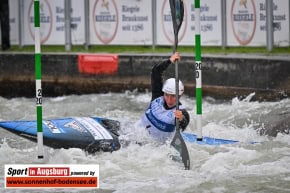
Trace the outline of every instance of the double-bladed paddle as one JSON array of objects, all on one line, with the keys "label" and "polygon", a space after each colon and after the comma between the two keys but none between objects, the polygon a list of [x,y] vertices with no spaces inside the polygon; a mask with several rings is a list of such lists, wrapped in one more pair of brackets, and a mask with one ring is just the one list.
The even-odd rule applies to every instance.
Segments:
[{"label": "double-bladed paddle", "polygon": [[[175,53],[177,49],[178,43],[178,33],[182,24],[184,15],[184,5],[182,0],[169,0],[172,18],[173,27],[174,31],[174,36],[175,40],[173,48],[173,53]],[[176,131],[172,141],[171,144],[180,154],[186,170],[190,170],[190,163],[189,154],[185,143],[184,140],[181,135],[180,130],[179,120],[177,118],[176,121]],[[179,62],[175,61],[175,77],[176,101],[176,110],[179,110],[179,86],[178,67],[178,63]]]}]

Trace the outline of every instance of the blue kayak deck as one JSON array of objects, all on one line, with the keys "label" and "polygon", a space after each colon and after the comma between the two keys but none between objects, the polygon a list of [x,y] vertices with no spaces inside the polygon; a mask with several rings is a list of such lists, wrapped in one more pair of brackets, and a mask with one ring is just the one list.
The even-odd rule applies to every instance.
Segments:
[{"label": "blue kayak deck", "polygon": [[197,135],[189,133],[181,133],[182,136],[186,142],[195,143],[203,145],[203,144],[212,145],[216,145],[229,144],[233,144],[239,142],[239,141],[234,140],[230,140],[215,138],[207,137],[203,136],[201,141],[197,140]]}]

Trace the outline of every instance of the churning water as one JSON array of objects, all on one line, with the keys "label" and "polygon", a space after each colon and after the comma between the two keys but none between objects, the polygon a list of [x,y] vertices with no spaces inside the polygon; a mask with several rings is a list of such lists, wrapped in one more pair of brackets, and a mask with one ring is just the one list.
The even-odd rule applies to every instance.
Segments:
[{"label": "churning water", "polygon": [[[266,193],[273,192],[277,193],[290,192],[290,135],[278,134],[277,138],[258,134],[272,124],[279,121],[284,116],[290,114],[290,100],[286,99],[278,102],[251,102],[251,96],[242,100],[235,98],[230,101],[217,101],[212,98],[203,99],[203,135],[219,138],[237,140],[241,142],[230,145],[211,146],[187,143],[191,161],[191,169],[185,171],[182,163],[170,159],[170,155],[174,154],[175,150],[167,144],[163,145],[158,145],[152,141],[140,130],[136,129],[136,125],[150,101],[150,93],[127,92],[123,93],[96,94],[86,95],[75,95],[52,98],[43,98],[43,119],[82,116],[99,116],[119,120],[121,124],[120,139],[128,141],[132,141],[132,143],[123,147],[118,151],[111,153],[99,153],[90,156],[80,149],[54,149],[45,147],[45,158],[43,162],[47,164],[100,164],[100,190],[94,190],[74,189],[18,190],[5,190],[3,186],[4,180],[4,164],[29,164],[40,163],[37,159],[37,149],[34,143],[15,135],[3,129],[0,129],[0,161],[2,166],[0,170],[0,192],[87,192],[116,192],[133,193],[163,192],[236,193]],[[34,99],[22,98],[5,99],[0,97],[0,120],[36,120]],[[187,131],[195,133],[195,99],[187,96],[180,99],[190,112],[191,122]],[[143,142],[142,146],[133,142],[137,140]],[[251,144],[252,140],[259,143]]]}]

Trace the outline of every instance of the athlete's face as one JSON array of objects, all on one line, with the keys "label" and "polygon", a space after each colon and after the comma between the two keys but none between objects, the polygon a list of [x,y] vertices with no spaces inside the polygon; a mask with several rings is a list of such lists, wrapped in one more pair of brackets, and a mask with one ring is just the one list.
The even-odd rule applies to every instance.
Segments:
[{"label": "athlete's face", "polygon": [[175,106],[176,104],[176,95],[175,95],[164,93],[164,98],[166,103],[169,108],[171,108]]}]

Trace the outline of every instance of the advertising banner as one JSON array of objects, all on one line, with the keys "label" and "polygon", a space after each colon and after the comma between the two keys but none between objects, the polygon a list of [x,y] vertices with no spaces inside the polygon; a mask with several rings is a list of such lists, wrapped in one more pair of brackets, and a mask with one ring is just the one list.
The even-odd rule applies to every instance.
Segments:
[{"label": "advertising banner", "polygon": [[121,0],[108,0],[104,1],[100,0],[90,0],[90,39],[92,44],[109,44],[146,45],[152,45],[152,1]]},{"label": "advertising banner", "polygon": [[[228,46],[236,46],[240,45],[245,46],[265,46],[267,41],[266,38],[266,0],[228,0],[227,3],[227,22],[228,20],[227,34]],[[273,0],[273,12],[274,44],[280,46],[285,46],[289,45],[289,0]]]},{"label": "advertising banner", "polygon": [[[48,45],[65,45],[65,19],[64,0],[40,0],[40,25],[41,43]],[[73,44],[84,44],[84,4],[82,1],[72,0],[71,7],[71,34]],[[34,5],[33,0],[24,1],[24,39],[24,44],[34,44]]]},{"label": "advertising banner", "polygon": [[[220,0],[202,0],[200,6],[200,14],[201,27],[200,25],[201,33],[201,41],[202,45],[221,45],[221,36],[222,38],[221,29],[221,4]],[[174,35],[170,9],[169,2],[168,0],[164,0],[160,1],[157,1],[157,10],[162,10],[157,12],[157,20],[156,22],[158,27],[157,30],[157,45],[172,45],[174,41]],[[179,45],[195,45],[195,26],[194,1],[190,0],[184,0],[184,16],[183,23],[180,30],[179,35]]]},{"label": "advertising banner", "polygon": [[[70,26],[71,34],[71,43],[74,45],[85,45],[85,11],[89,12],[89,29],[87,29],[89,34],[89,44],[94,45],[153,45],[153,37],[156,38],[156,45],[173,45],[174,40],[174,36],[169,0],[89,0],[89,10],[85,10],[84,1],[75,0],[71,0],[71,22]],[[206,46],[222,46],[222,15],[226,15],[226,33],[227,46],[266,46],[267,42],[266,37],[266,0],[226,0],[226,13],[222,13],[221,0],[202,0],[200,3],[200,23],[201,45]],[[65,17],[64,0],[40,0],[40,23],[41,41],[42,45],[65,45]],[[10,0],[10,34],[11,44],[20,44],[20,38],[25,45],[34,45],[34,8],[33,0],[22,1],[16,0]],[[289,25],[289,0],[273,0],[273,9],[274,45],[279,46],[289,46]],[[193,0],[183,0],[184,4],[184,19],[179,34],[179,45],[195,45],[195,8]],[[20,25],[23,29],[20,35]],[[21,2],[23,6],[18,5]],[[152,17],[156,14],[156,18]],[[156,29],[152,28],[156,25]]]}]

